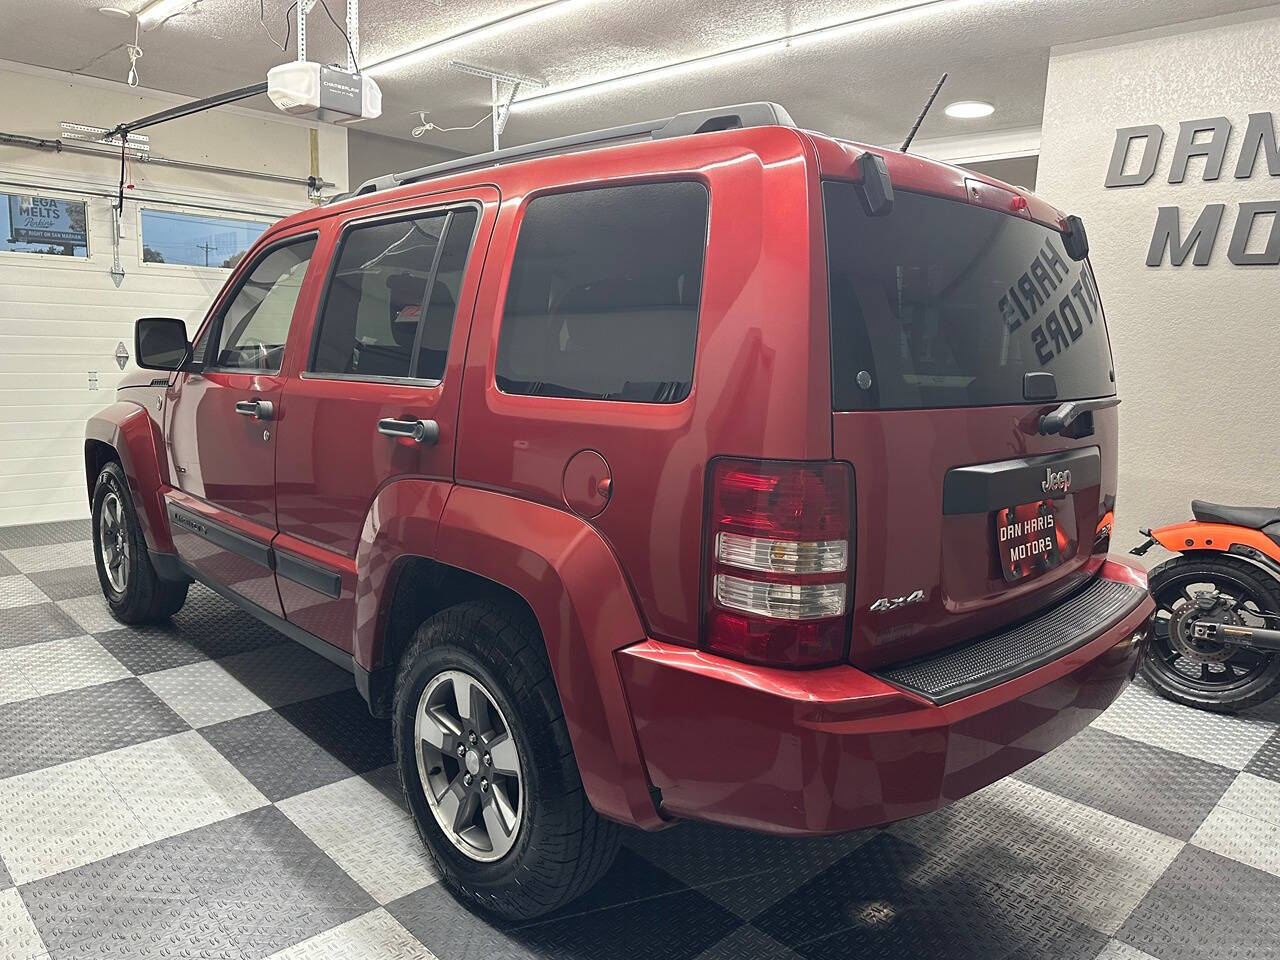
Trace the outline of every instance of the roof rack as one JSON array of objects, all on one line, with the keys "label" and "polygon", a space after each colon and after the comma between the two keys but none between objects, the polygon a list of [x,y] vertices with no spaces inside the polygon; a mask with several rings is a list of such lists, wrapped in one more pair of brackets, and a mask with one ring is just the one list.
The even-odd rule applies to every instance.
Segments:
[{"label": "roof rack", "polygon": [[572,152],[579,149],[620,141],[648,139],[655,140],[723,130],[772,125],[795,127],[794,121],[782,106],[771,102],[756,102],[681,113],[666,119],[625,125],[551,139],[460,158],[368,180],[347,196],[359,196],[456,172],[499,165],[514,160]]}]

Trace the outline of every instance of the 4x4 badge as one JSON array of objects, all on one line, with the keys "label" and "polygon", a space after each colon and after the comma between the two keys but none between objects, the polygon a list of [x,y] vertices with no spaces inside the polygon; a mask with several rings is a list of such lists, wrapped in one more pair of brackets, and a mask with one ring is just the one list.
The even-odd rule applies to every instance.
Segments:
[{"label": "4x4 badge", "polygon": [[924,590],[918,589],[906,596],[895,598],[882,598],[874,602],[870,608],[872,612],[883,612],[893,610],[911,604],[923,602],[925,598]]}]

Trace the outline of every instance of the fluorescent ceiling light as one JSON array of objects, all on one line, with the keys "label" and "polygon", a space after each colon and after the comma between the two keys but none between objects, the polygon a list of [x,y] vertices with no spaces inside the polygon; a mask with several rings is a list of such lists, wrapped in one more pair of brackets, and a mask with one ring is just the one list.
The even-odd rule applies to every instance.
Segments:
[{"label": "fluorescent ceiling light", "polygon": [[542,106],[577,98],[586,93],[594,94],[670,78],[763,56],[775,52],[811,43],[822,42],[909,20],[944,6],[950,7],[977,0],[917,0],[854,18],[807,29],[796,33],[759,39],[733,48],[583,82],[563,85],[516,98],[514,107]]},{"label": "fluorescent ceiling light", "polygon": [[404,51],[365,67],[363,73],[371,75],[379,75],[423,61],[468,43],[484,40],[517,29],[524,28],[549,18],[562,15],[596,0],[549,0],[536,6],[469,27],[458,32]]},{"label": "fluorescent ceiling light", "polygon": [[197,2],[197,0],[153,0],[138,11],[136,15],[139,25],[145,29],[161,22]]},{"label": "fluorescent ceiling light", "polygon": [[990,103],[983,101],[971,101],[967,100],[954,102],[946,106],[944,113],[949,117],[957,119],[974,119],[987,117],[995,113],[995,107]]}]

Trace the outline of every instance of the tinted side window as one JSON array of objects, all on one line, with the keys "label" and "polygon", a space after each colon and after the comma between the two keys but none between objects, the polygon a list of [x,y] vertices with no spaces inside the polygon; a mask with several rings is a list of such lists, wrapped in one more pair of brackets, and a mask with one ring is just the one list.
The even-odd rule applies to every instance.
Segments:
[{"label": "tinted side window", "polygon": [[406,378],[411,375],[414,345],[421,322],[429,283],[436,263],[447,214],[441,213],[415,219],[376,223],[352,229],[343,240],[319,323],[319,330],[311,368],[313,372],[376,378]]},{"label": "tinted side window", "polygon": [[439,380],[443,378],[458,300],[478,217],[478,211],[473,207],[454,212],[449,222],[444,245],[432,285],[432,290],[426,310],[419,346],[417,364],[413,376],[420,379]]},{"label": "tinted side window", "polygon": [[496,372],[499,389],[515,394],[648,402],[676,402],[687,396],[691,387],[708,216],[708,192],[700,183],[672,182],[605,188],[535,198],[528,206],[518,239],[499,337]]},{"label": "tinted side window", "polygon": [[223,313],[218,335],[217,349],[211,354],[212,365],[223,368],[271,372],[279,371],[294,309],[316,242],[313,237],[275,248],[258,260]]}]

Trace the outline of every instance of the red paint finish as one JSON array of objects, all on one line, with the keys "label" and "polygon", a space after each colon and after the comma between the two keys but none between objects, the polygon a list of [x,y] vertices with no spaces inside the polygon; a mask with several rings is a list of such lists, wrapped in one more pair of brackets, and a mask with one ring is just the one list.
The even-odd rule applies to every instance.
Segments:
[{"label": "red paint finish", "polygon": [[[824,834],[864,828],[924,813],[968,794],[1024,766],[1077,733],[1111,703],[1134,673],[1143,645],[1153,605],[1149,597],[1122,622],[1061,659],[993,688],[939,707],[848,665],[803,673],[751,666],[652,640],[621,650],[618,659],[650,778],[662,792],[664,813],[777,833]],[[1127,564],[1110,560],[1102,569],[1102,576],[1146,586],[1143,574]]]},{"label": "red paint finish", "polygon": [[[836,455],[854,465],[858,525],[850,662],[867,669],[906,659],[976,636],[1035,613],[1055,591],[1065,589],[1071,580],[1095,572],[1103,559],[1092,552],[1098,523],[1116,494],[1117,409],[1096,413],[1093,435],[1077,440],[1038,434],[1039,418],[1058,404],[1045,405],[837,413],[832,416]],[[1076,551],[1057,568],[1031,580],[1011,585],[1004,580],[996,550],[992,514],[943,515],[943,478],[951,468],[1096,447],[1100,448],[1101,480],[1094,486],[1073,489]],[[926,601],[881,614],[870,611],[877,598],[906,596],[919,588],[926,596]]]}]

